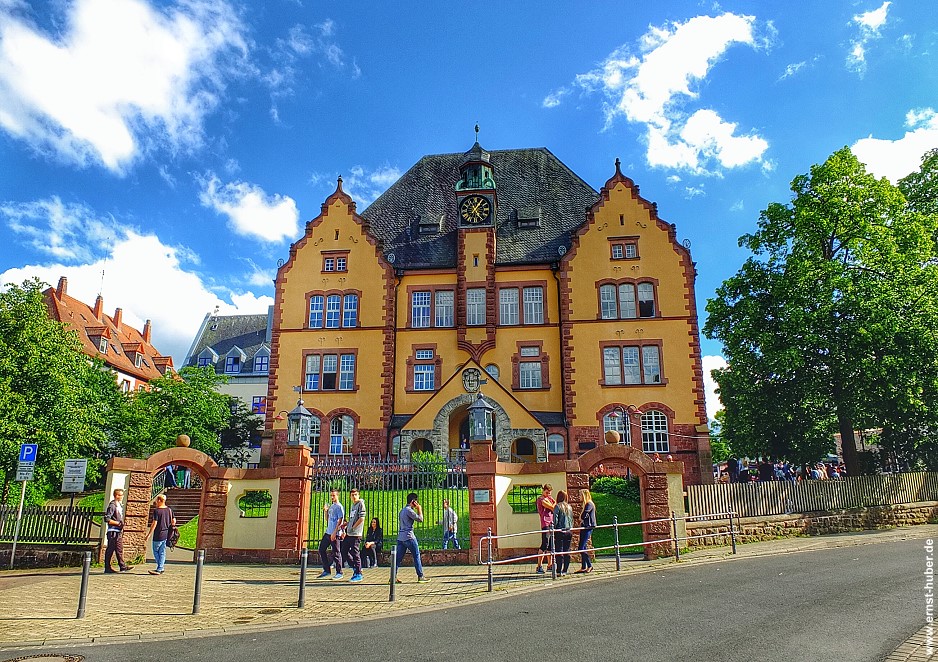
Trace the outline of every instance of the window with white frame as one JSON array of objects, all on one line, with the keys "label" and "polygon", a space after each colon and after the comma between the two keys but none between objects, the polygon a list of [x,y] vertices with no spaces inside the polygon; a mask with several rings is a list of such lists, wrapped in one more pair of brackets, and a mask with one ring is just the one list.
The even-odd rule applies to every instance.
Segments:
[{"label": "window with white frame", "polygon": [[336,257],[336,271],[344,272],[347,271],[347,257]]},{"label": "window with white frame", "polygon": [[500,372],[498,366],[495,364],[489,364],[484,367],[487,374],[488,374],[497,381],[499,380]]},{"label": "window with white frame", "polygon": [[434,357],[434,349],[416,349],[415,352],[415,359],[420,360],[432,360]]},{"label": "window with white frame", "polygon": [[331,257],[324,258],[323,271],[327,272],[331,272],[336,270],[336,263],[335,258]]},{"label": "window with white frame", "polygon": [[654,286],[650,283],[639,283],[637,287],[638,295],[638,307],[639,317],[646,318],[655,317],[655,309]]},{"label": "window with white frame", "polygon": [[309,391],[355,390],[355,354],[345,354],[341,355],[326,353],[324,354],[309,354],[306,358],[304,390]]},{"label": "window with white frame", "polygon": [[450,327],[454,326],[454,292],[450,290],[439,290],[434,293],[435,303],[435,327]]},{"label": "window with white frame", "polygon": [[624,245],[625,251],[625,258],[635,258],[638,256],[637,245],[636,243],[628,243]]},{"label": "window with white frame", "polygon": [[339,328],[342,296],[335,294],[333,295],[329,295],[326,299],[325,326],[327,328]]},{"label": "window with white frame", "polygon": [[547,448],[549,454],[564,454],[564,437],[559,434],[550,434],[547,438]]},{"label": "window with white frame", "polygon": [[669,451],[669,441],[668,418],[663,412],[656,410],[651,410],[642,414],[641,422],[643,451],[647,453],[652,453],[656,452],[660,453]]},{"label": "window with white frame", "polygon": [[517,288],[503,288],[499,290],[499,324],[505,326],[519,324],[519,300]]},{"label": "window with white frame", "polygon": [[611,247],[611,255],[612,259],[623,259],[624,255],[624,248],[623,244],[613,244]]},{"label": "window with white frame", "polygon": [[310,297],[309,324],[309,328],[323,328],[324,296],[320,295],[314,295]]},{"label": "window with white frame", "polygon": [[[240,356],[226,356],[225,371],[227,373],[238,373],[240,370]],[[138,353],[138,360],[140,356]]]},{"label": "window with white frame", "polygon": [[524,324],[543,324],[544,320],[543,292],[543,288],[539,286],[523,287]]},{"label": "window with white frame", "polygon": [[657,345],[627,346],[608,346],[603,348],[603,366],[604,384],[610,386],[640,384],[662,384],[662,378],[660,364],[660,351]]},{"label": "window with white frame", "polygon": [[472,288],[466,290],[466,325],[484,325],[486,321],[485,308],[485,288]]},{"label": "window with white frame", "polygon": [[310,447],[316,452],[318,452],[321,434],[321,421],[319,417],[313,415],[310,420]]},{"label": "window with white frame", "polygon": [[431,364],[414,364],[414,390],[419,391],[431,391],[435,389],[435,366]]},{"label": "window with white frame", "polygon": [[541,361],[521,361],[519,365],[519,386],[523,389],[536,389],[542,387],[541,370]]},{"label": "window with white frame", "polygon": [[330,454],[348,454],[352,452],[354,433],[354,419],[347,415],[343,415],[335,418],[331,421],[330,428]]},{"label": "window with white frame", "polygon": [[346,328],[353,328],[357,326],[358,298],[357,294],[345,294],[343,301],[342,326]]},{"label": "window with white frame", "polygon": [[620,442],[627,445],[631,443],[630,432],[630,421],[628,415],[624,415],[618,412],[613,412],[603,416],[602,421],[604,436],[607,431],[617,431],[620,435]]},{"label": "window with white frame", "polygon": [[101,337],[99,341],[98,348],[101,354],[107,354],[108,346],[108,341],[105,337]]},{"label": "window with white frame", "polygon": [[430,326],[430,315],[431,291],[416,291],[412,293],[412,313],[411,328],[425,328]]}]

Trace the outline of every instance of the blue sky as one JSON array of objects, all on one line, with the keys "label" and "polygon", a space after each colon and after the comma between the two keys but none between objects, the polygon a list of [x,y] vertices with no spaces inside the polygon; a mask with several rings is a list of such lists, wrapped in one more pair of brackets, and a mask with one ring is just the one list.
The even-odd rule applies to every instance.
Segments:
[{"label": "blue sky", "polygon": [[[306,0],[152,2],[148,0],[0,1],[0,282],[19,282],[33,274],[52,284],[65,274],[71,294],[90,303],[102,291],[108,313],[122,306],[125,320],[137,326],[152,318],[154,344],[180,364],[203,316],[217,307],[222,314],[263,312],[272,301],[275,267],[341,177],[362,209],[423,155],[468,150],[478,121],[482,145],[489,149],[546,147],[597,190],[613,174],[615,158],[690,246],[699,271],[697,293],[702,322],[707,298],[746,258],[736,239],[754,228],[760,211],[773,201],[788,201],[791,178],[848,144],[874,173],[894,180],[917,168],[922,152],[938,145],[938,22],[933,1],[915,0],[837,2],[473,3],[317,3]],[[703,339],[706,368],[720,365],[720,344]]]}]

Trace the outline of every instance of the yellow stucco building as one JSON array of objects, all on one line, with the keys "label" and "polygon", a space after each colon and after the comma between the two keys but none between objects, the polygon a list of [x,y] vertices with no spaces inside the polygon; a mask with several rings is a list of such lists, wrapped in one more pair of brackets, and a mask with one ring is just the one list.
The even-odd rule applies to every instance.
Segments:
[{"label": "yellow stucco building", "polygon": [[685,483],[712,481],[694,286],[695,270],[688,249],[677,241],[675,227],[658,218],[656,205],[639,197],[638,187],[615,166],[615,172],[598,193],[545,149],[486,151],[476,142],[467,153],[425,156],[361,214],[340,181],[278,271],[271,337],[270,377],[263,462],[276,464],[287,442],[283,413],[295,407],[298,391],[314,418],[310,441],[314,454],[393,454],[405,459],[415,450],[428,450],[453,458],[465,452],[468,429],[466,408],[480,389],[494,408],[494,448],[502,461],[538,461],[574,457],[602,443],[605,430],[618,430],[625,442],[649,454],[684,462]]}]

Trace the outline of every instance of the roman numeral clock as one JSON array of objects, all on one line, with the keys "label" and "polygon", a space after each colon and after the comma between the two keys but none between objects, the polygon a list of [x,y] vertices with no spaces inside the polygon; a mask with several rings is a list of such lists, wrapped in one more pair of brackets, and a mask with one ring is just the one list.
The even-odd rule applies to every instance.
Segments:
[{"label": "roman numeral clock", "polygon": [[464,226],[472,226],[491,225],[493,218],[493,205],[490,197],[483,195],[475,194],[464,197],[460,202],[458,207],[460,223]]}]

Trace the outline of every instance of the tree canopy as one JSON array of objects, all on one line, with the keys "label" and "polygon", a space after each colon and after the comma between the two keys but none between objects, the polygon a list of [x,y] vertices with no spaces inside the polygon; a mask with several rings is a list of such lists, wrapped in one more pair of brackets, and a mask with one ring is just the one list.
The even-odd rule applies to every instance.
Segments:
[{"label": "tree canopy", "polygon": [[833,449],[833,433],[840,432],[848,473],[857,474],[859,466],[854,430],[870,428],[924,429],[934,425],[938,376],[938,267],[935,244],[938,215],[933,207],[936,191],[938,159],[933,151],[923,159],[922,170],[897,187],[871,175],[846,147],[792,181],[793,198],[789,204],[773,203],[761,213],[757,231],[740,237],[740,245],[753,253],[737,274],[725,281],[707,305],[708,317],[703,333],[723,342],[728,367],[714,372],[726,411],[723,434],[735,451],[784,456],[797,461],[815,460]]}]

